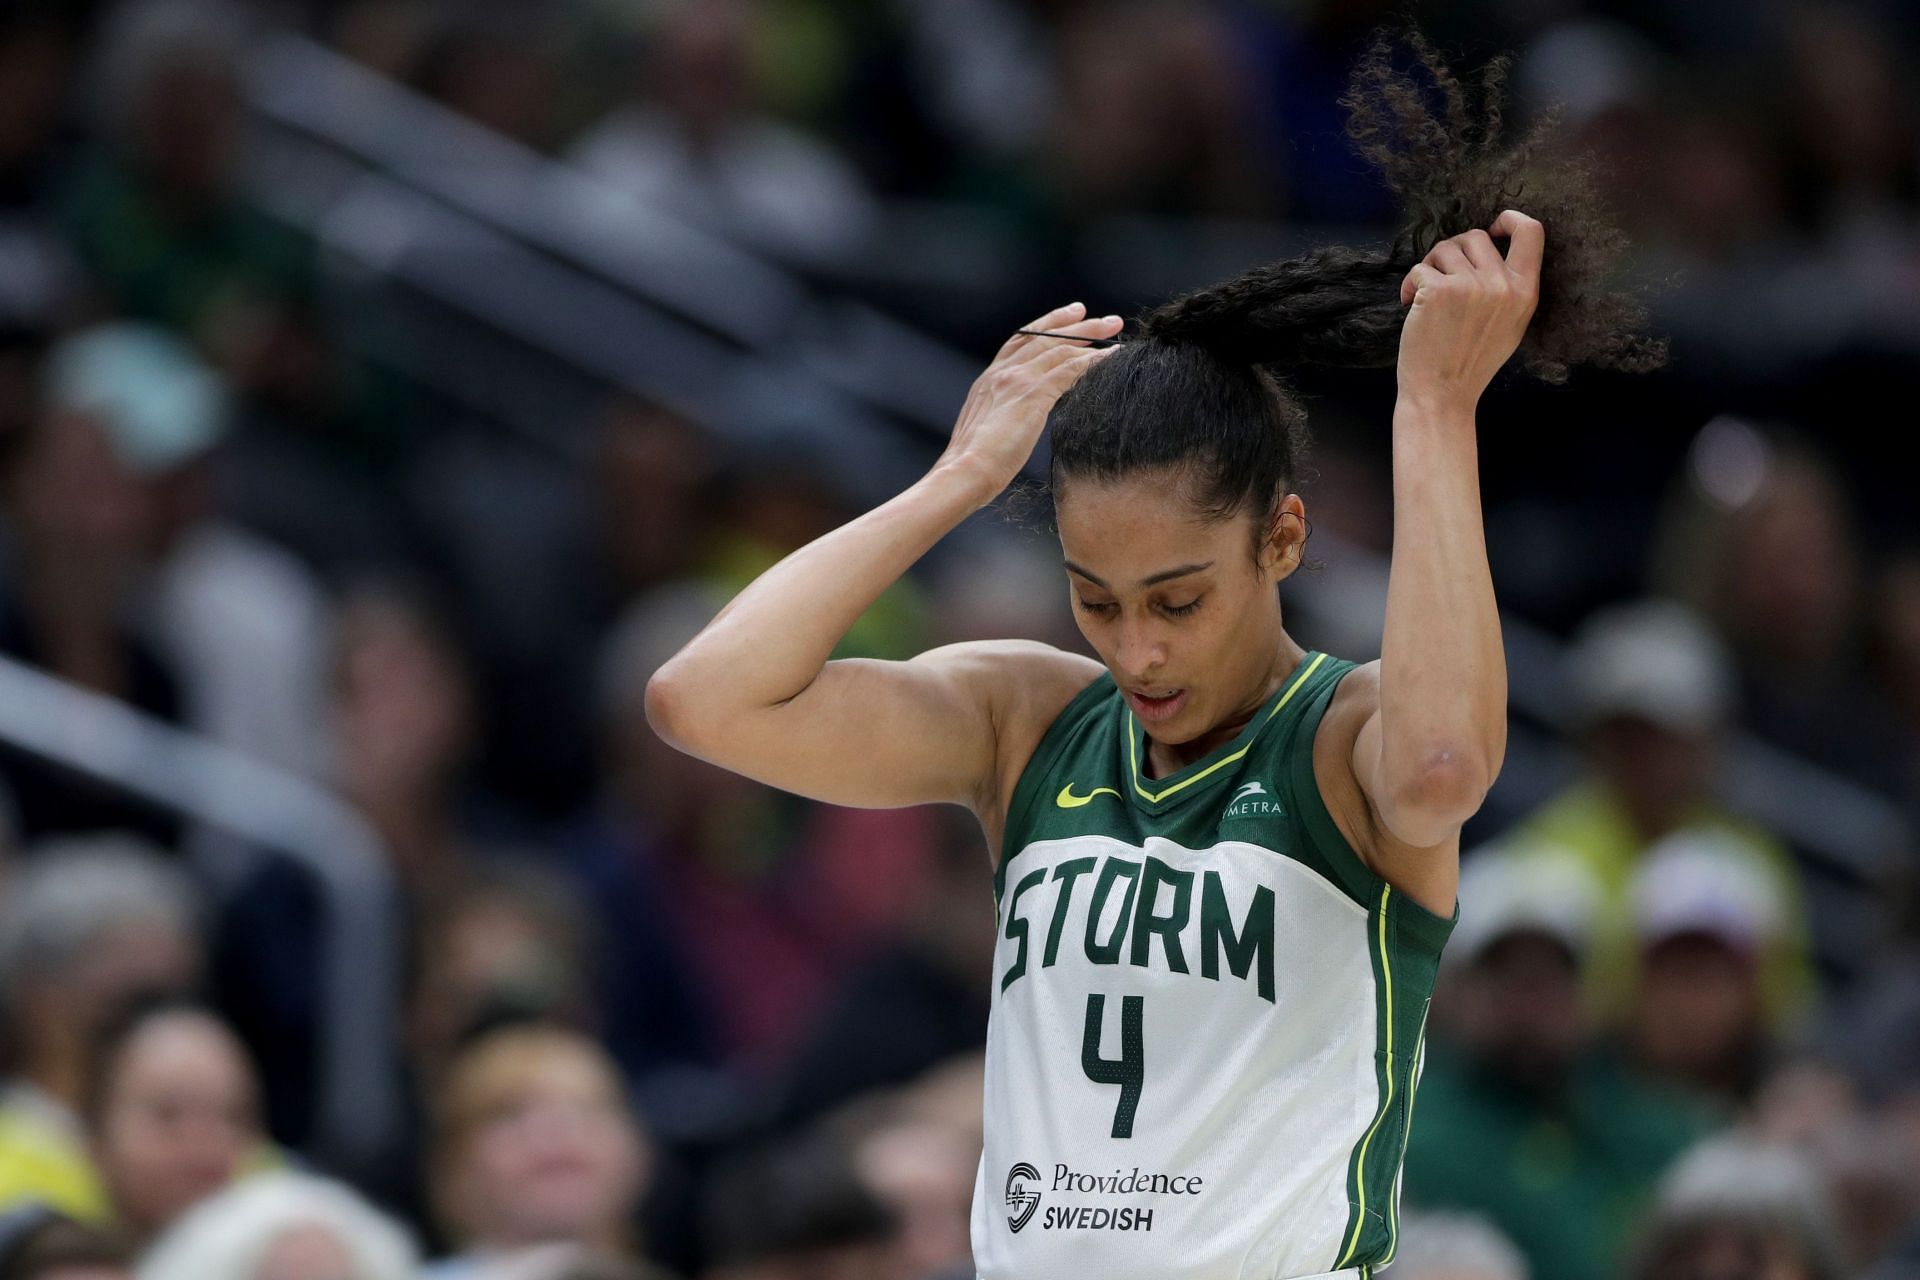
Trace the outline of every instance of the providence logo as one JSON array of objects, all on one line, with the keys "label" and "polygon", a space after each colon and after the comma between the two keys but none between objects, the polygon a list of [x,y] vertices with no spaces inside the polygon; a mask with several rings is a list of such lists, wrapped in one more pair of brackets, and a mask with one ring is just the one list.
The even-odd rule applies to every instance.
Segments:
[{"label": "providence logo", "polygon": [[1025,1226],[1039,1206],[1041,1195],[1037,1190],[1029,1190],[1023,1179],[1037,1182],[1040,1175],[1035,1167],[1025,1162],[1018,1162],[1011,1167],[1007,1179],[1005,1196],[1007,1204],[1014,1211],[1009,1213],[1008,1222],[1011,1230],[1017,1233]]}]

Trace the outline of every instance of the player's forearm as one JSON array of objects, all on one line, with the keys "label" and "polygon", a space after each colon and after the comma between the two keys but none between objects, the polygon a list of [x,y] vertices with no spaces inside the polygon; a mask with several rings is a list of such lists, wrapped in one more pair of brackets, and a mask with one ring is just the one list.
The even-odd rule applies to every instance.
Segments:
[{"label": "player's forearm", "polygon": [[1478,807],[1499,769],[1505,750],[1507,682],[1498,613],[1486,551],[1479,490],[1474,414],[1471,405],[1412,401],[1403,397],[1396,407],[1393,431],[1394,536],[1380,675],[1381,779],[1399,807],[1435,830],[1465,821]]},{"label": "player's forearm", "polygon": [[653,676],[647,691],[648,717],[661,736],[684,746],[729,729],[744,729],[751,713],[792,700],[815,680],[846,633],[879,596],[952,529],[993,497],[988,480],[961,467],[941,466],[889,501],[787,556],[748,585],[703,630]]}]

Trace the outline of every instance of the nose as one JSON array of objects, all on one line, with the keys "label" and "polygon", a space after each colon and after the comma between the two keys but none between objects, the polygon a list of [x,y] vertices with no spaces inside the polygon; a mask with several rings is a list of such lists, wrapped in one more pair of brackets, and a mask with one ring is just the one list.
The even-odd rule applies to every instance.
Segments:
[{"label": "nose", "polygon": [[1129,619],[1122,621],[1115,663],[1121,671],[1143,683],[1148,682],[1165,664],[1167,656],[1166,646],[1154,626],[1141,620]]}]

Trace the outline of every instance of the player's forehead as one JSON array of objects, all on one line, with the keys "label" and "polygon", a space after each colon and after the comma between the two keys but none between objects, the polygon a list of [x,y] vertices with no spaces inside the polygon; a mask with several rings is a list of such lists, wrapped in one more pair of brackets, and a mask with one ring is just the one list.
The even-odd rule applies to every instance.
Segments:
[{"label": "player's forehead", "polygon": [[1106,480],[1075,480],[1056,496],[1056,518],[1065,565],[1120,590],[1171,570],[1202,564],[1218,565],[1234,554],[1245,555],[1245,538],[1237,520],[1211,518],[1197,508],[1181,486],[1148,476]]}]

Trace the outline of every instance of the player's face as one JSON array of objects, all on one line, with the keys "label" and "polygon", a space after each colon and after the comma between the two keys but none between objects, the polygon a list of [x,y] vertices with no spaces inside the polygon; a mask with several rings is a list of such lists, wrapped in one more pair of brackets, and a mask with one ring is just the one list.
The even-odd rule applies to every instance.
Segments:
[{"label": "player's face", "polygon": [[[1280,542],[1256,563],[1251,548],[1250,514],[1212,520],[1195,510],[1175,476],[1147,473],[1114,481],[1078,479],[1062,484],[1056,507],[1074,614],[1082,633],[1114,677],[1136,717],[1156,740],[1172,745],[1190,742],[1255,710],[1267,693],[1267,680],[1282,637],[1276,585],[1298,562],[1297,542]],[[1286,510],[1299,512],[1299,499],[1289,495]]]}]

